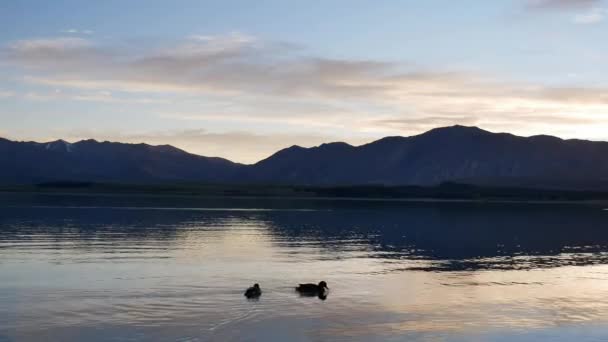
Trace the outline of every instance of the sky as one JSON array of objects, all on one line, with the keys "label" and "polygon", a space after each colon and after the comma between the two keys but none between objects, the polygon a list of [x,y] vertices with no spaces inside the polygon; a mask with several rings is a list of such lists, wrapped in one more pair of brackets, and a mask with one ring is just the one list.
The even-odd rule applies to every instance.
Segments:
[{"label": "sky", "polygon": [[0,4],[0,136],[10,139],[40,141],[93,139],[137,143],[170,144],[196,154],[221,157],[250,164],[292,145],[313,146],[338,140],[358,145],[387,136],[418,134],[433,128],[458,124],[526,136],[544,134],[570,138],[608,141],[608,0],[437,0],[419,1],[393,0],[261,1],[141,0],[124,1],[2,0]]}]

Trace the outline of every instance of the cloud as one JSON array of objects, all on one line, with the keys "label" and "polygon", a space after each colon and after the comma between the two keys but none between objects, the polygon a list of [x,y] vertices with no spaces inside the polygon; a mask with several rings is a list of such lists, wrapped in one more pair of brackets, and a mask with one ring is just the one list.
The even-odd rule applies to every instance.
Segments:
[{"label": "cloud", "polygon": [[36,69],[43,72],[51,71],[56,74],[68,75],[75,70],[80,70],[88,68],[97,69],[96,65],[102,63],[106,57],[106,52],[97,49],[92,41],[86,39],[74,37],[57,37],[57,38],[22,40],[9,45],[0,51],[0,59],[28,69]]},{"label": "cloud", "polygon": [[[278,125],[298,127],[305,126],[309,128],[332,128],[343,127],[343,120],[311,120],[311,116],[322,118],[323,113],[312,113],[312,115],[296,115],[301,113],[292,113],[288,116],[281,116],[273,114],[264,114],[253,116],[249,113],[235,113],[232,115],[223,115],[204,113],[178,113],[171,112],[167,113],[159,113],[158,117],[165,119],[189,121],[192,122],[217,122],[239,124],[257,124]],[[326,113],[326,116],[336,116],[337,113]]]},{"label": "cloud", "polygon": [[68,34],[77,34],[90,35],[94,33],[94,31],[90,30],[82,30],[71,28],[72,29],[68,29],[60,31],[61,33]]},{"label": "cloud", "polygon": [[90,47],[93,44],[88,40],[82,38],[66,37],[57,37],[59,38],[43,39],[21,40],[9,46],[9,50],[17,54],[21,54],[23,55],[34,52],[47,51],[52,51],[56,52],[61,51],[75,51],[79,49]]},{"label": "cloud", "polygon": [[516,123],[532,125],[541,123],[551,122],[555,125],[562,125],[566,126],[577,125],[583,125],[604,124],[608,123],[608,118],[589,118],[570,116],[522,114],[524,115],[515,115],[508,117],[497,117],[459,116],[430,116],[414,118],[407,117],[403,118],[396,118],[380,120],[375,121],[374,123],[381,126],[395,127],[405,129],[414,132],[425,131],[437,127],[449,126],[458,124],[471,126],[482,125],[489,128],[499,129],[505,125]]},{"label": "cloud", "polygon": [[374,121],[374,123],[380,126],[385,126],[414,131],[424,130],[430,128],[455,125],[456,124],[473,126],[479,123],[479,118],[474,116],[425,116],[427,117],[410,118],[412,117],[386,119]]},{"label": "cloud", "polygon": [[601,3],[601,0],[527,0],[527,6],[532,9],[560,10],[585,9],[593,7]]},{"label": "cloud", "polygon": [[527,0],[527,8],[534,10],[543,10],[569,12],[574,12],[576,13],[572,18],[572,22],[579,24],[594,24],[603,21],[608,14],[608,10],[602,7],[602,0]]},{"label": "cloud", "polygon": [[15,96],[15,93],[11,91],[7,91],[3,90],[0,89],[0,98],[4,98],[13,97]]},{"label": "cloud", "polygon": [[603,21],[608,14],[608,9],[600,8],[593,8],[585,13],[577,15],[573,19],[575,23],[586,24],[595,24]]},{"label": "cloud", "polygon": [[4,59],[27,69],[36,69],[45,71],[33,79],[40,79],[49,84],[91,88],[118,88],[134,91],[167,91],[202,92],[232,94],[251,93],[278,95],[316,96],[330,95],[357,96],[380,92],[384,86],[370,82],[375,75],[389,67],[386,63],[359,61],[334,60],[321,58],[289,57],[290,51],[266,45],[235,35],[224,37],[190,39],[178,45],[158,51],[150,51],[142,55],[110,48],[103,49],[87,40],[79,38],[42,39],[20,41],[3,50]]},{"label": "cloud", "polygon": [[[323,137],[350,136],[366,137],[401,134],[414,134],[430,128],[457,123],[468,124],[525,134],[550,133],[568,135],[583,131],[590,137],[604,134],[608,124],[600,119],[608,114],[608,89],[600,87],[559,87],[500,79],[479,74],[413,67],[409,64],[383,61],[328,58],[310,55],[304,48],[285,43],[270,43],[247,35],[233,33],[221,36],[195,35],[159,48],[139,44],[107,45],[91,39],[64,37],[18,41],[0,49],[0,61],[21,69],[22,81],[37,87],[49,87],[66,90],[79,101],[125,101],[172,96],[174,105],[163,108],[150,107],[150,111],[164,120],[187,122],[197,125],[223,123],[223,128],[253,126],[275,138],[267,140],[257,136],[242,137],[253,144],[256,138],[266,149],[239,147],[250,151],[248,157],[240,152],[227,152],[241,155],[238,160],[257,160],[261,154],[286,145],[278,143],[280,138],[296,143],[288,134],[282,134],[288,126],[302,136],[311,136],[310,131]],[[187,144],[183,135],[164,139],[179,141],[197,151],[201,148],[190,139]],[[198,136],[199,142],[211,141],[212,131]],[[223,155],[220,141],[216,139],[218,155]],[[110,96],[116,93],[131,94],[122,98]],[[565,120],[588,119],[568,124]]]},{"label": "cloud", "polygon": [[430,70],[407,69],[408,65],[368,60],[333,59],[297,54],[282,46],[267,44],[242,35],[230,35],[223,37],[191,38],[177,45],[141,53],[137,47],[132,51],[97,45],[93,41],[77,38],[40,39],[20,41],[2,49],[3,60],[26,70],[35,70],[32,76],[25,76],[24,80],[38,84],[86,89],[115,90],[137,92],[178,92],[229,95],[242,95],[303,98],[343,101],[379,101],[396,103],[416,97],[421,98],[450,99],[456,101],[491,98],[532,99],[558,102],[607,103],[606,89],[583,88],[569,89],[503,82],[478,75]]},{"label": "cloud", "polygon": [[[149,97],[133,97],[131,96],[127,98],[122,97],[118,97],[108,91],[73,91],[67,92],[56,89],[53,91],[36,91],[38,92],[32,91],[24,93],[8,93],[10,96],[23,98],[23,99],[35,101],[59,101],[63,102],[70,101],[95,102],[126,104],[153,104],[168,103],[168,101],[159,98]],[[2,92],[0,92],[0,97],[2,97]]]}]

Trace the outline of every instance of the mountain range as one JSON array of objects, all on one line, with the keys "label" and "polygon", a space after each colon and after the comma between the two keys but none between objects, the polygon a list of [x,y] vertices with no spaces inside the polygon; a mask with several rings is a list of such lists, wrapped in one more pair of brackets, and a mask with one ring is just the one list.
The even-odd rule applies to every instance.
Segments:
[{"label": "mountain range", "polygon": [[306,185],[323,186],[350,185],[435,185],[448,181],[480,185],[591,190],[608,190],[608,143],[580,140],[564,140],[550,136],[521,137],[505,133],[493,133],[474,127],[453,126],[434,129],[419,135],[407,137],[387,137],[358,147],[340,142],[329,143],[310,148],[294,146],[279,151],[267,158],[251,165],[235,163],[225,159],[194,155],[169,145],[153,146],[145,144],[129,144],[88,140],[71,143],[60,140],[46,143],[20,142],[0,139],[0,184],[29,184],[60,181],[73,181],[137,183],[184,182]]}]

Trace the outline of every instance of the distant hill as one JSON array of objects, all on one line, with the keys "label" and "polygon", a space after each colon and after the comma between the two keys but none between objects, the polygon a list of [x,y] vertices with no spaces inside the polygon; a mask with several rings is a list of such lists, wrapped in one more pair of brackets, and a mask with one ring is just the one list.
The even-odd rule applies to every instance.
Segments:
[{"label": "distant hill", "polygon": [[197,156],[170,146],[152,146],[144,144],[123,144],[88,140],[70,144],[61,140],[48,143],[18,142],[0,139],[0,183],[30,183],[50,181],[158,182],[175,181],[186,182],[282,184],[323,186],[376,184],[381,185],[435,185],[448,181],[490,186],[499,186],[594,190],[608,190],[608,142],[595,142],[580,140],[564,140],[549,136],[521,137],[503,133],[492,133],[475,127],[454,126],[434,129],[423,134],[409,137],[389,137],[361,146],[354,146],[344,143],[331,143],[311,148],[295,146],[284,149],[253,165],[242,165],[223,159]]},{"label": "distant hill", "polygon": [[130,183],[176,181],[221,181],[236,171],[239,165],[225,159],[197,156],[168,145],[154,146],[143,144],[128,144],[108,142],[98,142],[94,140],[86,140],[71,144],[61,140],[46,143],[24,142],[15,142],[0,138],[0,184],[23,184],[56,181],[89,181]]},{"label": "distant hill", "polygon": [[257,181],[322,185],[373,184],[396,185],[434,185],[449,181],[485,185],[517,186],[549,188],[594,189],[598,186],[608,190],[608,143],[577,140],[564,140],[549,136],[520,137],[509,134],[488,132],[475,127],[454,126],[434,129],[423,134],[410,137],[389,137],[361,146],[353,146],[342,143],[333,143],[311,148],[292,147],[280,151],[270,157],[255,164],[247,175]]}]

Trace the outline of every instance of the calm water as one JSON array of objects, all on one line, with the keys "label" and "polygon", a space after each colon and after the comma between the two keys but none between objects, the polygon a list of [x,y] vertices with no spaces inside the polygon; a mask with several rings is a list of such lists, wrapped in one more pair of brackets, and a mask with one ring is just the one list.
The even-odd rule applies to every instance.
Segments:
[{"label": "calm water", "polygon": [[[519,340],[606,341],[608,337],[608,211],[593,206],[480,204],[423,204],[384,202],[239,199],[204,199],[109,196],[44,196],[0,194],[0,341],[44,340],[191,341],[353,341],[506,341]],[[292,289],[298,283],[326,280],[332,290],[326,300],[299,297]],[[241,292],[255,281],[260,283],[264,292],[259,301],[246,301]]]}]

